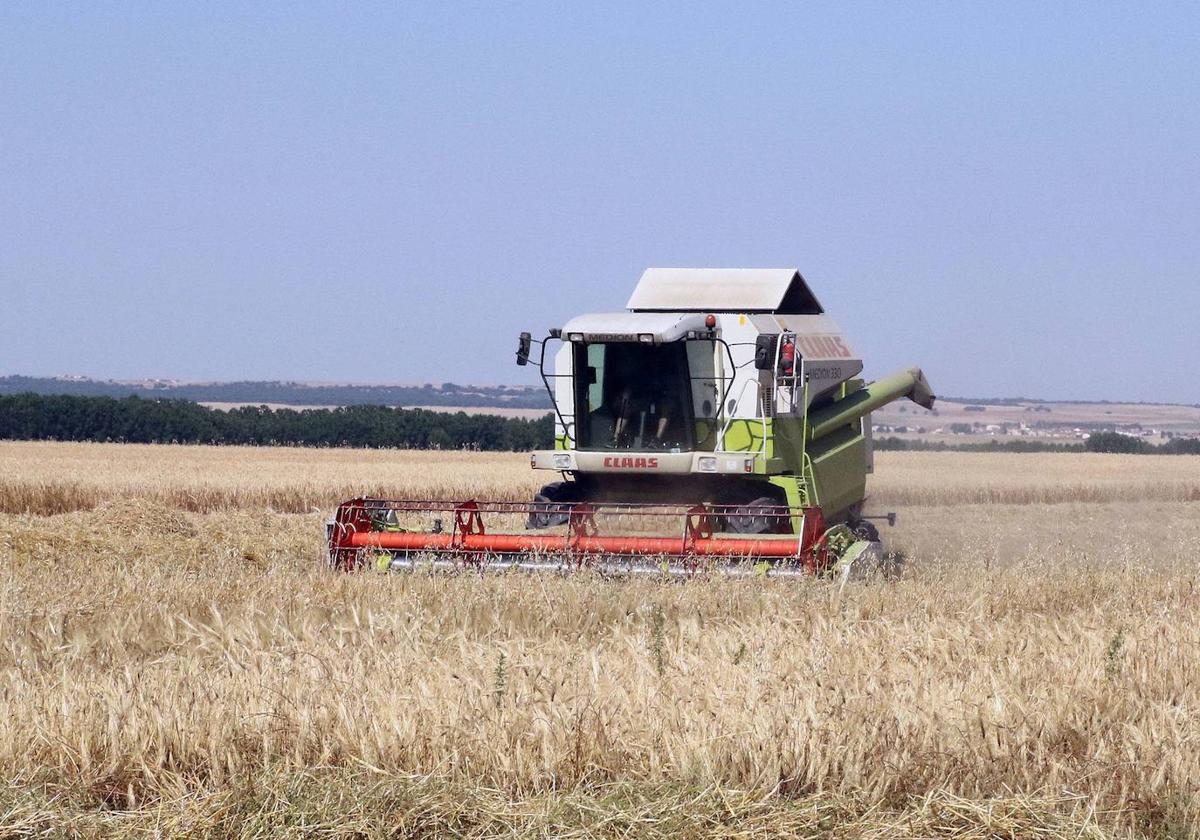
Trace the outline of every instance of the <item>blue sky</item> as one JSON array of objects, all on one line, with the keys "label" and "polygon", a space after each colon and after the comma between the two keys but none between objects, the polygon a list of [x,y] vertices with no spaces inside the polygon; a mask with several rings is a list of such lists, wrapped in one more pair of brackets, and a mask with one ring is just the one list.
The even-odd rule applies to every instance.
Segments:
[{"label": "blue sky", "polygon": [[1200,10],[1189,4],[734,4],[697,7],[650,4],[4,4],[0,21],[0,373],[77,373],[105,377],[534,383],[531,371],[510,365],[515,333],[558,325],[577,312],[619,309],[645,266],[798,266],[877,374],[919,362],[940,393],[1200,402]]}]

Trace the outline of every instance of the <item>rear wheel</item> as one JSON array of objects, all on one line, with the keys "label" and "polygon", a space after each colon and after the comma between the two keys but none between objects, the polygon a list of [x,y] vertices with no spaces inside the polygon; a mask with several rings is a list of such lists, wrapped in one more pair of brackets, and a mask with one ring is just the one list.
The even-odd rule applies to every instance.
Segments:
[{"label": "rear wheel", "polygon": [[899,580],[903,575],[905,566],[906,558],[902,552],[894,551],[889,551],[884,554],[880,570],[882,576],[885,580],[892,581]]},{"label": "rear wheel", "polygon": [[860,519],[849,523],[852,530],[857,539],[873,542],[878,542],[880,538],[878,529],[871,521]]},{"label": "rear wheel", "polygon": [[874,580],[895,581],[900,579],[904,572],[905,558],[902,553],[894,551],[885,552],[868,550],[858,557],[850,564],[843,567],[842,572],[843,578],[847,580],[864,581]]},{"label": "rear wheel", "polygon": [[532,509],[528,516],[526,523],[526,529],[543,529],[567,524],[569,519],[570,505],[581,500],[579,489],[575,483],[562,481],[547,484],[534,496]]}]

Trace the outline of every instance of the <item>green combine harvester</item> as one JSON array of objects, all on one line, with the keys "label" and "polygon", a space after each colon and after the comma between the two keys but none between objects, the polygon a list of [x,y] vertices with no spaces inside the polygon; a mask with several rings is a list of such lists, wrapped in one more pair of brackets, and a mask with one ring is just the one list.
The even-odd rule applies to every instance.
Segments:
[{"label": "green combine harvester", "polygon": [[[588,567],[612,573],[798,575],[878,561],[882,554],[877,527],[863,512],[867,476],[872,470],[870,412],[903,397],[929,410],[935,398],[920,368],[908,368],[868,384],[861,377],[862,361],[796,269],[647,269],[622,312],[576,316],[538,341],[523,332],[516,354],[519,366],[535,361],[555,409],[555,448],[531,453],[532,468],[560,473],[528,503],[358,499],[343,504],[329,527],[330,561],[348,569],[367,561],[385,568],[474,567],[496,570],[560,571]],[[520,532],[489,531],[484,519],[522,520]],[[411,519],[441,513],[431,527],[412,527]]]}]

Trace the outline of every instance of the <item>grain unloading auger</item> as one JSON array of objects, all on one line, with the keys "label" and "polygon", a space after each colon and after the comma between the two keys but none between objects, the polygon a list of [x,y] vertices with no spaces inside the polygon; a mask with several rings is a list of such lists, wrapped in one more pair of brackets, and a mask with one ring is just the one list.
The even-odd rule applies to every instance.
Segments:
[{"label": "grain unloading auger", "polygon": [[526,366],[538,344],[537,364],[555,413],[555,449],[532,452],[532,467],[561,473],[528,503],[505,502],[356,499],[342,505],[328,527],[329,559],[338,568],[465,568],[493,570],[564,571],[584,567],[612,573],[800,575],[879,560],[882,550],[875,524],[863,512],[867,475],[873,470],[869,412],[902,397],[931,409],[935,398],[919,368],[906,369],[868,384],[858,377],[863,363],[795,269],[648,269],[622,313],[577,316],[539,341],[521,334],[516,363]]}]

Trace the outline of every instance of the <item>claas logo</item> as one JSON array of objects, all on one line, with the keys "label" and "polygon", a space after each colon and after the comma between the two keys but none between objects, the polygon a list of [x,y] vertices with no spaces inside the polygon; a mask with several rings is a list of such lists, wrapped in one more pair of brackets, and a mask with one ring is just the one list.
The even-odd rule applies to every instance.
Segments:
[{"label": "claas logo", "polygon": [[840,336],[808,335],[801,335],[796,337],[796,342],[802,354],[812,357],[821,358],[851,358],[852,354],[850,350],[845,344]]},{"label": "claas logo", "polygon": [[658,469],[658,458],[654,457],[619,457],[612,456],[603,458],[603,467],[607,468]]}]

